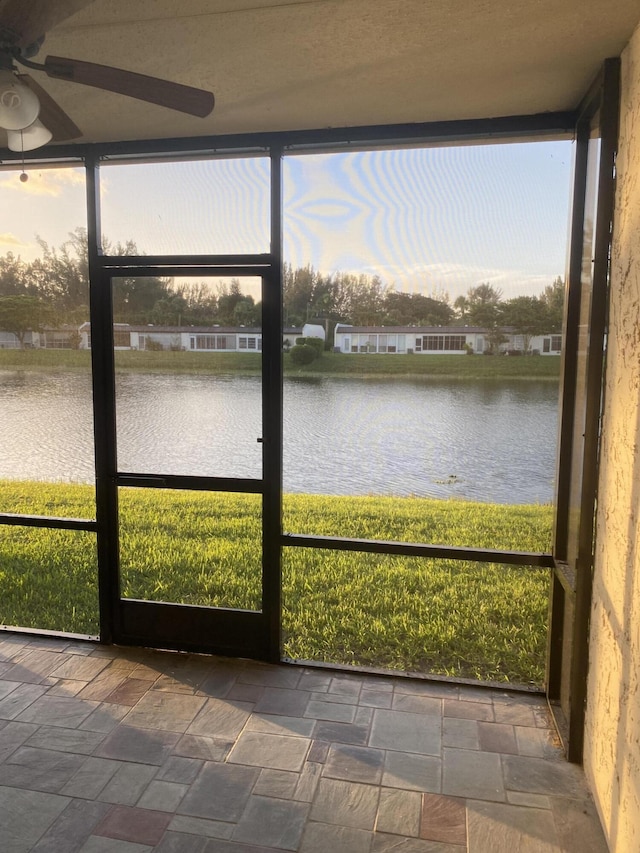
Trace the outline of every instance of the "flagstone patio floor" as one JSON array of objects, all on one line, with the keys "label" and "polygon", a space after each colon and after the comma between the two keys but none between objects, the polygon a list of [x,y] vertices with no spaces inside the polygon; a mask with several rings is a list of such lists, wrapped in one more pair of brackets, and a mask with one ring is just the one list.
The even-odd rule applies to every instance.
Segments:
[{"label": "flagstone patio floor", "polygon": [[0,634],[0,852],[7,853],[272,853],[283,850],[310,853],[605,853],[607,848],[581,769],[565,762],[542,697],[489,689],[193,655],[99,646],[88,643],[5,633]]}]

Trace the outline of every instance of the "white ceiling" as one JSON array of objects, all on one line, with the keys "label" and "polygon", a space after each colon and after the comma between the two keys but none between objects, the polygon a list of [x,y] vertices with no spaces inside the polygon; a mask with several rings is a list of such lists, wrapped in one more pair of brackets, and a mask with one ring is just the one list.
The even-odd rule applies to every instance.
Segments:
[{"label": "white ceiling", "polygon": [[211,116],[199,119],[124,97],[32,73],[86,134],[81,141],[104,141],[505,116],[574,108],[606,57],[619,55],[640,17],[639,0],[288,0],[98,0],[50,32],[36,60],[51,54],[113,65],[214,91],[217,105]]}]

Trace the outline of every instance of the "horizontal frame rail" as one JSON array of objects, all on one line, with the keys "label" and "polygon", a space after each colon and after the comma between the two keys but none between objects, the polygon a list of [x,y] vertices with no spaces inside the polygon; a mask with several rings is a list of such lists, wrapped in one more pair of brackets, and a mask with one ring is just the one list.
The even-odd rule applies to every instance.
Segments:
[{"label": "horizontal frame rail", "polygon": [[294,534],[284,533],[281,540],[282,546],[374,553],[411,557],[440,558],[551,568],[555,567],[551,553],[509,551],[436,545],[380,540],[373,540],[337,537],[303,534]]},{"label": "horizontal frame rail", "polygon": [[103,271],[115,278],[119,277],[152,276],[214,276],[237,277],[262,277],[271,270],[269,266],[254,267],[240,266],[224,266],[212,267],[207,265],[203,266],[192,266],[185,264],[178,266],[133,266],[129,265],[118,267],[107,267]]},{"label": "horizontal frame rail", "polygon": [[[198,254],[176,255],[121,255],[117,256],[99,255],[99,262],[104,268],[113,269],[136,267],[152,268],[161,267],[172,267],[178,270],[190,270],[194,268],[210,268],[222,267],[221,272],[227,273],[227,268],[256,267],[262,270],[268,270],[274,263],[270,253],[256,254],[241,254],[205,255]],[[255,274],[248,271],[247,274]]]},{"label": "horizontal frame rail", "polygon": [[232,478],[179,475],[161,475],[125,472],[116,474],[115,479],[116,486],[143,488],[170,489],[180,489],[197,491],[228,492],[258,494],[264,494],[264,484],[262,480],[246,478]]},{"label": "horizontal frame rail", "polygon": [[[205,158],[218,156],[265,155],[273,145],[289,150],[338,145],[369,146],[389,144],[421,144],[493,139],[523,139],[544,134],[574,136],[577,115],[575,111],[560,111],[529,115],[508,116],[485,119],[469,119],[429,122],[288,131],[278,131],[166,139],[134,140],[119,142],[55,145],[47,146],[46,153],[25,162],[52,162],[58,159],[91,156],[104,159],[125,159],[135,157],[163,158],[184,156]],[[3,165],[14,161],[18,166],[22,161],[22,153],[1,149]]]},{"label": "horizontal frame rail", "polygon": [[93,532],[97,531],[98,527],[97,521],[85,519],[55,517],[35,515],[23,515],[11,513],[0,513],[0,524],[4,525],[34,527],[57,529],[82,530]]}]

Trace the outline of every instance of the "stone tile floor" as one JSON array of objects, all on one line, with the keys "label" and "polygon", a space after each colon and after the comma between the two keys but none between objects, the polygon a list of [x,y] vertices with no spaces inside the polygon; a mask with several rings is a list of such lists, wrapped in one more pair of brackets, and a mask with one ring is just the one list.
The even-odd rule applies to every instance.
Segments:
[{"label": "stone tile floor", "polygon": [[317,670],[134,649],[121,649],[15,634],[0,634],[0,852],[11,853],[274,853],[281,850],[322,853],[604,853],[606,846],[580,769],[564,762],[543,699],[502,691]]}]

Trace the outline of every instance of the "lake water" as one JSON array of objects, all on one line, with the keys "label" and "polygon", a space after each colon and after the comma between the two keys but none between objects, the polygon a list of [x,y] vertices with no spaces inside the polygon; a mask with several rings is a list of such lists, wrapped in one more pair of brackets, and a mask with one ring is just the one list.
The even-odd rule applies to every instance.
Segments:
[{"label": "lake water", "polygon": [[[447,382],[319,378],[303,379],[286,378],[284,392],[284,491],[338,494],[384,494],[466,498],[501,503],[547,503],[553,500],[558,408],[558,386],[547,382]],[[261,385],[257,377],[127,374],[117,376],[118,466],[121,471],[152,473],[260,478],[261,472]],[[84,374],[0,370],[0,478],[93,482],[93,437],[90,378]]]}]

